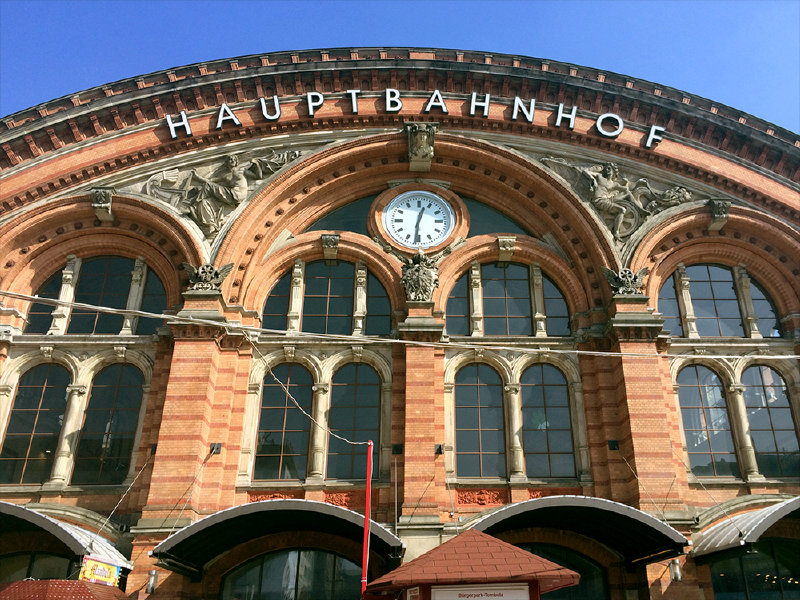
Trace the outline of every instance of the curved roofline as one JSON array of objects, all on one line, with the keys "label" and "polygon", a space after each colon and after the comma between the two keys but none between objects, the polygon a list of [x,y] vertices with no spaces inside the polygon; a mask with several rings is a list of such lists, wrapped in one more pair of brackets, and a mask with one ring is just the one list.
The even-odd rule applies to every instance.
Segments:
[{"label": "curved roofline", "polygon": [[[254,513],[280,510],[284,511],[288,510],[321,514],[341,519],[362,528],[365,516],[349,509],[327,503],[302,499],[274,499],[254,502],[232,507],[215,513],[184,527],[158,544],[152,551],[153,555],[169,552],[173,547],[208,528],[233,518]],[[390,547],[405,548],[405,544],[396,536],[377,522],[370,520],[370,535],[375,535]]]},{"label": "curved roofline", "polygon": [[794,498],[772,506],[762,509],[762,517],[757,521],[755,525],[744,537],[744,543],[755,543],[766,531],[770,527],[793,511],[800,509],[800,496]]},{"label": "curved roofline", "polygon": [[[10,131],[19,126],[14,121],[23,116],[26,122],[44,120],[51,113],[49,109],[62,105],[60,109],[82,106],[113,98],[121,94],[138,91],[147,95],[172,91],[187,79],[209,79],[221,72],[235,73],[236,78],[246,76],[256,69],[273,69],[287,64],[292,71],[309,70],[303,67],[325,63],[335,63],[330,67],[353,68],[368,61],[387,62],[387,67],[408,68],[401,63],[410,62],[430,67],[432,63],[453,63],[462,65],[467,70],[502,72],[504,67],[523,72],[543,72],[556,79],[562,76],[574,78],[573,84],[586,87],[591,83],[629,93],[637,92],[650,96],[652,104],[670,100],[685,110],[693,109],[702,111],[707,119],[724,118],[727,127],[747,130],[780,132],[781,136],[774,138],[791,144],[800,140],[800,136],[792,131],[725,104],[666,85],[608,70],[538,57],[476,50],[427,47],[346,47],[275,51],[202,61],[137,75],[67,94],[0,117]],[[211,72],[208,68],[221,67]],[[342,63],[353,63],[352,67]]]},{"label": "curved roofline", "polygon": [[106,560],[129,570],[133,569],[133,564],[128,560],[107,540],[98,534],[91,532],[74,524],[63,523],[22,506],[0,501],[0,513],[14,517],[27,522],[47,532],[55,537],[77,556],[92,556]]},{"label": "curved roofline", "polygon": [[525,512],[547,508],[564,506],[594,509],[610,512],[633,519],[667,537],[674,543],[686,545],[688,541],[685,536],[667,524],[644,512],[624,504],[607,499],[573,495],[558,495],[529,500],[506,506],[478,520],[471,527],[483,532],[507,519]]}]

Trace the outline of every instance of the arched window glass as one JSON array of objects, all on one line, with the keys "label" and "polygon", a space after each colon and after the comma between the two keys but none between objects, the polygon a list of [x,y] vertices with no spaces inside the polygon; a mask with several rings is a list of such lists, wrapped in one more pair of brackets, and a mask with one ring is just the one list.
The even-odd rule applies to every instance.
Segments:
[{"label": "arched window glass", "polygon": [[[50,328],[52,321],[52,313],[55,307],[54,305],[46,304],[37,302],[32,304],[27,317],[27,322],[23,333],[38,334],[46,334]],[[42,298],[53,299],[58,298],[62,283],[62,273],[59,271],[48,279],[48,281],[36,291],[36,295]]]},{"label": "arched window glass", "polygon": [[681,370],[677,378],[679,400],[691,471],[697,476],[739,476],[739,472],[722,383],[715,373],[706,367],[698,365],[690,365]]},{"label": "arched window glass", "polygon": [[267,554],[245,563],[223,577],[221,588],[221,600],[261,599],[266,600],[358,600],[361,596],[361,566],[339,555],[321,550],[305,549],[292,549]]},{"label": "arched window glass", "polygon": [[521,396],[524,452],[528,477],[575,477],[575,466],[567,384],[563,375],[557,368],[547,364],[538,364],[530,367],[522,374],[520,391]]},{"label": "arched window glass", "polygon": [[587,557],[570,549],[549,544],[535,543],[519,544],[522,549],[537,555],[580,574],[580,581],[577,585],[548,592],[546,596],[547,600],[605,600],[609,597],[605,571],[601,566]]},{"label": "arched window glass", "polygon": [[354,264],[340,261],[334,264],[328,264],[324,261],[315,261],[307,264],[305,268],[305,284],[302,323],[302,331],[306,332],[347,335],[352,333],[354,268]]},{"label": "arched window glass", "polygon": [[754,315],[758,320],[758,328],[760,333],[765,337],[781,337],[781,327],[775,310],[771,300],[766,294],[761,286],[756,282],[751,280],[750,290],[754,311]]},{"label": "arched window glass", "polygon": [[684,335],[675,285],[674,276],[670,276],[663,284],[659,292],[658,299],[658,309],[664,319],[663,329],[669,331],[672,336],[681,337]]},{"label": "arched window glass", "polygon": [[256,452],[253,478],[257,480],[273,480],[284,479],[303,480],[306,475],[307,454],[310,422],[297,405],[310,415],[312,403],[312,377],[306,369],[296,364],[281,364],[272,369],[274,377],[267,372],[263,383]]},{"label": "arched window glass", "polygon": [[280,331],[285,331],[287,324],[287,315],[289,308],[289,301],[291,289],[291,271],[287,271],[273,287],[269,294],[265,303],[262,318],[262,328]]},{"label": "arched window glass", "polygon": [[549,336],[570,336],[569,314],[567,305],[563,295],[556,285],[545,275],[543,275],[542,282],[546,319],[546,331]]},{"label": "arched window glass", "polygon": [[[132,259],[115,256],[107,256],[84,260],[81,266],[75,292],[75,302],[118,309],[126,309],[134,264]],[[116,334],[120,332],[123,322],[123,316],[119,314],[104,313],[76,307],[72,309],[67,329],[67,334]]]},{"label": "arched window glass", "polygon": [[69,374],[64,368],[54,364],[45,364],[33,368],[23,375],[19,383],[10,414],[0,455],[0,484],[41,484],[49,478],[66,407],[67,387],[70,381]]},{"label": "arched window glass", "polygon": [[368,335],[388,335],[391,330],[391,307],[387,292],[381,283],[372,273],[368,273],[367,282],[367,298],[365,332]]},{"label": "arched window glass", "polygon": [[763,539],[737,556],[729,556],[710,564],[711,579],[715,600],[795,600],[800,597],[800,543],[796,540],[775,538]]},{"label": "arched window glass", "polygon": [[75,455],[75,461],[71,484],[121,484],[128,473],[143,395],[143,375],[135,366],[122,364],[114,364],[102,370],[94,378]]},{"label": "arched window glass", "polygon": [[455,394],[456,471],[458,477],[506,477],[506,472],[503,407],[503,391],[501,378],[494,369],[486,365],[477,363],[465,366],[456,374],[454,390]]},{"label": "arched window glass", "polygon": [[[158,276],[152,270],[148,269],[144,286],[141,307],[142,311],[158,314],[162,314],[166,307],[166,293],[163,284]],[[147,335],[155,333],[157,328],[161,325],[162,320],[154,318],[144,317],[139,319],[135,333],[139,335]]]},{"label": "arched window glass", "polygon": [[448,335],[469,335],[469,318],[470,314],[469,305],[469,297],[468,274],[464,273],[456,282],[452,289],[446,305],[446,327]]},{"label": "arched window glass", "polygon": [[747,369],[743,374],[744,397],[750,429],[751,436],[759,471],[763,476],[800,476],[800,449],[785,383],[777,371],[767,366],[759,365]]},{"label": "arched window glass", "polygon": [[689,289],[695,314],[698,333],[702,337],[740,337],[744,336],[744,330],[733,278],[732,270],[724,266],[700,264],[687,267],[686,272],[689,279]]},{"label": "arched window glass", "polygon": [[[381,383],[377,372],[370,366],[360,363],[346,365],[337,371],[332,380],[330,395],[329,427],[330,431],[350,441],[359,442],[373,441],[373,478],[377,476],[378,468],[376,460],[378,447]],[[352,445],[330,434],[327,462],[327,479],[366,479],[367,455],[367,444]]]},{"label": "arched window glass", "polygon": [[502,267],[492,264],[485,264],[481,266],[483,301],[484,329],[485,335],[531,335],[532,331],[530,287],[527,266],[512,263]]}]

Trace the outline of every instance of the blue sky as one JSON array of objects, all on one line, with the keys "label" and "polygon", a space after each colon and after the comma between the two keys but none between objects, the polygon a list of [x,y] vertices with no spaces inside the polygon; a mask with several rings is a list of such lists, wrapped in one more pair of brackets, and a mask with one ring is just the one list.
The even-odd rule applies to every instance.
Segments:
[{"label": "blue sky", "polygon": [[465,49],[533,56],[594,67],[653,81],[724,103],[800,133],[800,0],[720,1],[711,0],[539,1],[464,0],[282,1],[235,0],[198,2],[187,0],[0,0],[0,115],[6,115],[61,96],[120,79],[205,60],[281,50],[357,46],[421,46]]}]

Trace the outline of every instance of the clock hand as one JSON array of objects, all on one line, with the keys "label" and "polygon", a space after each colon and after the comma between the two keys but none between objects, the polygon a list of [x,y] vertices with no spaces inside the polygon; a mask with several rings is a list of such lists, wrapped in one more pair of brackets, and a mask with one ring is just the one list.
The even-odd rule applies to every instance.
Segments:
[{"label": "clock hand", "polygon": [[418,216],[415,225],[415,238],[414,240],[416,244],[420,241],[419,234],[419,228],[420,224],[425,208],[426,207],[423,207],[418,214]]}]

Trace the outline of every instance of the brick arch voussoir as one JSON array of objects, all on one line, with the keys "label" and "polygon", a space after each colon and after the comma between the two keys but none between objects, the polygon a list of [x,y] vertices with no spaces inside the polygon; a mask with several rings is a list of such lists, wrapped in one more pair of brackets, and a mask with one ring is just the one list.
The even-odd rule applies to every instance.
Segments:
[{"label": "brick arch voussoir", "polygon": [[[242,304],[247,309],[261,311],[271,288],[286,272],[290,271],[296,259],[300,258],[307,262],[324,259],[323,250],[320,241],[321,232],[309,232],[300,235],[292,242],[269,256],[269,268],[243,269],[241,283],[234,277],[227,291],[230,295],[229,302]],[[341,232],[336,259],[355,263],[363,260],[369,270],[385,287],[392,309],[397,310],[405,304],[405,298],[399,285],[402,265],[365,236],[348,232]],[[240,297],[235,296],[237,288],[242,290]]]},{"label": "brick arch voussoir", "polygon": [[[576,276],[575,269],[569,265],[560,257],[533,239],[527,237],[517,239],[512,261],[524,264],[538,263],[543,271],[558,287],[564,295],[570,314],[588,310],[590,306],[586,290],[586,282],[582,281]],[[443,261],[439,271],[440,285],[434,293],[433,299],[436,310],[443,310],[452,289],[459,277],[468,270],[472,262],[484,263],[498,260],[499,250],[495,236],[484,235],[471,238]]]},{"label": "brick arch voussoir", "polygon": [[743,263],[748,270],[748,274],[760,284],[774,303],[780,314],[790,314],[800,311],[800,264],[793,249],[797,244],[796,235],[774,219],[756,221],[752,220],[752,211],[744,209],[733,214],[722,231],[724,235],[710,233],[705,230],[707,223],[698,223],[696,210],[688,213],[642,243],[631,263],[634,271],[644,266],[650,267],[651,272],[644,292],[652,298],[656,298],[663,282],[673,273],[679,264],[716,263],[732,267]]}]

